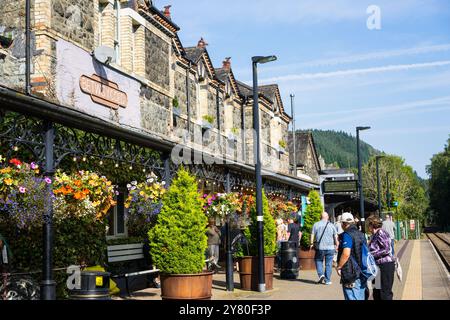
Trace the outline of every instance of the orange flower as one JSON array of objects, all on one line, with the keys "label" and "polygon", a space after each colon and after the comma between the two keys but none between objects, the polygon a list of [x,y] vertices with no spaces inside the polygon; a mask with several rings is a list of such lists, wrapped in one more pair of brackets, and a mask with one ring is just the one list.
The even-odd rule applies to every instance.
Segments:
[{"label": "orange flower", "polygon": [[3,180],[5,184],[9,186],[12,185],[13,181],[12,179],[8,178]]},{"label": "orange flower", "polygon": [[77,192],[74,194],[74,198],[78,200],[83,200],[87,197],[86,196],[83,192]]},{"label": "orange flower", "polygon": [[75,179],[74,184],[76,187],[81,187],[82,185],[82,181],[80,180],[76,180]]},{"label": "orange flower", "polygon": [[85,195],[88,195],[90,192],[90,190],[86,189],[85,189],[81,192]]},{"label": "orange flower", "polygon": [[66,186],[63,192],[63,194],[68,195],[66,194],[72,193],[74,192],[73,188],[69,185],[70,186]]}]

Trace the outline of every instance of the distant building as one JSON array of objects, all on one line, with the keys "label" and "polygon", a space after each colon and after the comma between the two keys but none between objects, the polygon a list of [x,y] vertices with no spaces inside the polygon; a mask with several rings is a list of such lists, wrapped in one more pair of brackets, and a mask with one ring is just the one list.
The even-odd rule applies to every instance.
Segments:
[{"label": "distant building", "polygon": [[[295,136],[296,162],[297,169],[296,167],[297,176],[301,178],[310,180],[316,183],[319,183],[319,173],[321,169],[325,166],[325,162],[322,158],[317,152],[312,133],[310,132],[296,132]],[[291,172],[293,173],[294,157],[294,146],[292,136],[292,132],[289,132],[289,156]]]}]

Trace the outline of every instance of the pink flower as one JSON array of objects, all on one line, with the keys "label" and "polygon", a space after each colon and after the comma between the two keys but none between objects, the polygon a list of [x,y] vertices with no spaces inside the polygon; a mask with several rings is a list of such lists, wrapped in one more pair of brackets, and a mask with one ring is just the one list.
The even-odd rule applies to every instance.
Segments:
[{"label": "pink flower", "polygon": [[209,196],[206,194],[204,194],[203,197],[206,198]]},{"label": "pink flower", "polygon": [[45,177],[44,180],[47,184],[51,184],[52,182],[52,181],[49,177]]},{"label": "pink flower", "polygon": [[35,170],[39,168],[39,166],[35,163],[33,161],[30,165],[31,169]]},{"label": "pink flower", "polygon": [[26,188],[22,187],[19,187],[19,192],[21,193],[25,193],[26,192]]}]

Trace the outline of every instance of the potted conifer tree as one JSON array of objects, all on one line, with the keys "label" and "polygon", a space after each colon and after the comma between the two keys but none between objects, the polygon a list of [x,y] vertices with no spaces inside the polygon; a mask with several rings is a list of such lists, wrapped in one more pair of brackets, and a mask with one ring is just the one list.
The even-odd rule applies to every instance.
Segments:
[{"label": "potted conifer tree", "polygon": [[161,295],[163,299],[210,299],[212,295],[212,272],[203,272],[205,264],[205,251],[207,247],[207,238],[206,234],[207,218],[202,209],[203,200],[197,190],[196,178],[183,168],[181,168],[169,189],[164,195],[162,201],[162,208],[154,228],[149,231],[150,253],[156,266],[161,270]]},{"label": "potted conifer tree", "polygon": [[[248,256],[243,256],[247,248],[240,248],[240,252],[238,252],[238,258],[241,288],[241,290],[249,290],[258,291],[258,275],[257,238],[258,234],[257,225],[257,216],[256,203],[251,207],[250,214],[251,224],[244,230],[244,234],[248,242]],[[264,262],[265,280],[266,290],[273,290],[273,283],[274,263],[276,251],[276,224],[270,212],[267,198],[263,190],[262,194],[264,227],[263,231],[264,235]]]},{"label": "potted conifer tree", "polygon": [[302,229],[302,239],[301,237],[299,252],[298,251],[300,269],[305,270],[315,270],[315,261],[314,263],[315,252],[314,248],[310,250],[311,243],[310,239],[313,226],[316,222],[320,221],[323,211],[323,207],[321,201],[320,196],[318,192],[312,189],[309,194],[309,201],[310,201],[304,214],[304,225]]}]

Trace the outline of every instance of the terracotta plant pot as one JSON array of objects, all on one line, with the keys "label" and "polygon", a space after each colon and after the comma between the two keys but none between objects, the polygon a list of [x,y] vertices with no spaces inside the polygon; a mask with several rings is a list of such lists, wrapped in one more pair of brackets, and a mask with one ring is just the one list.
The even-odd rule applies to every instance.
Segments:
[{"label": "terracotta plant pot", "polygon": [[[258,258],[253,256],[249,256],[245,257],[242,257],[238,259],[239,267],[240,281],[242,290],[254,291],[258,291]],[[275,256],[268,256],[264,258],[265,280],[266,290],[273,290],[273,280],[274,266]]]},{"label": "terracotta plant pot", "polygon": [[298,252],[300,270],[316,270],[316,268],[314,260],[315,256],[315,250],[313,249],[309,250],[305,250],[299,247]]},{"label": "terracotta plant pot", "polygon": [[204,273],[196,274],[181,274],[177,275],[169,274],[161,274],[160,278],[161,284],[161,296],[163,300],[210,300],[212,296],[212,284],[213,272]]}]

